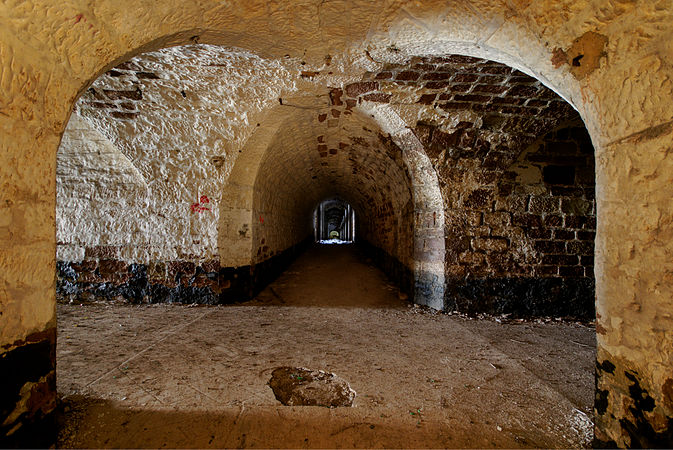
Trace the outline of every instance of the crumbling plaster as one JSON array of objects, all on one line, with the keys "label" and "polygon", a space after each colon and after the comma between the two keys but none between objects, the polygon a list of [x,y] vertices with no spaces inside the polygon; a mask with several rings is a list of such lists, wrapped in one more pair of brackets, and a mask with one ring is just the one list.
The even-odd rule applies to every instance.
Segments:
[{"label": "crumbling plaster", "polygon": [[[670,277],[673,240],[666,239],[673,216],[670,203],[672,185],[667,155],[672,133],[671,78],[671,1],[589,1],[475,0],[463,2],[291,2],[275,4],[258,1],[133,3],[123,0],[90,2],[64,1],[56,8],[49,1],[11,2],[0,5],[0,86],[4,92],[0,105],[2,160],[0,179],[2,189],[0,243],[1,342],[6,352],[19,345],[30,334],[54,327],[55,172],[56,151],[75,100],[102,72],[141,52],[196,41],[246,49],[264,58],[292,57],[305,61],[308,69],[320,70],[329,54],[335,71],[356,74],[376,68],[379,61],[403,60],[412,55],[457,53],[493,59],[533,75],[577,107],[590,133],[596,150],[598,227],[596,242],[597,321],[599,358],[609,358],[621,369],[632,369],[657,404],[651,420],[660,431],[673,407],[663,388],[671,372],[673,343],[671,310],[673,293]],[[552,64],[555,49],[568,49],[589,30],[608,38],[597,68],[578,81],[568,63]],[[628,415],[615,396],[608,404],[608,413],[598,420],[599,437],[629,446],[631,440],[620,431],[619,419]],[[606,376],[598,384],[618,397],[617,382]]]}]

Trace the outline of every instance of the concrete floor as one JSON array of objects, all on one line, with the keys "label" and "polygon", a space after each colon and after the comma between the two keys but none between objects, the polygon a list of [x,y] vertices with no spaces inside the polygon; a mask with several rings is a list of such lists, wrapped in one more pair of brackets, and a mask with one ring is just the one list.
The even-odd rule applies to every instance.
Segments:
[{"label": "concrete floor", "polygon": [[[591,411],[593,403],[595,336],[593,328],[575,323],[475,320],[431,312],[400,301],[397,291],[373,265],[361,260],[350,245],[314,248],[298,259],[289,270],[251,302],[233,306],[197,307],[178,305],[153,305],[137,306],[102,304],[58,306],[57,386],[63,401],[59,447],[282,447],[286,448],[347,447],[579,447],[588,445],[592,437]],[[347,381],[357,393],[353,407],[281,406],[267,384],[273,370],[281,365],[331,371]]]}]

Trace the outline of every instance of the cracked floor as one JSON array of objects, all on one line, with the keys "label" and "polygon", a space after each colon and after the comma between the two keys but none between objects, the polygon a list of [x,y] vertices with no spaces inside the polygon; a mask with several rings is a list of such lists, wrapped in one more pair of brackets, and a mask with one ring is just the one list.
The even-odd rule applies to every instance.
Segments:
[{"label": "cracked floor", "polygon": [[[143,305],[139,306],[112,304],[58,305],[57,381],[62,402],[59,447],[213,448],[234,447],[332,448],[337,447],[455,447],[580,447],[589,445],[592,436],[591,411],[593,403],[595,332],[591,326],[557,321],[507,321],[491,319],[478,320],[432,312],[400,300],[397,291],[375,267],[350,246],[323,246],[310,249],[253,301],[230,306]],[[357,393],[352,407],[281,406],[267,384],[273,370],[281,365],[329,371],[346,380]]]}]

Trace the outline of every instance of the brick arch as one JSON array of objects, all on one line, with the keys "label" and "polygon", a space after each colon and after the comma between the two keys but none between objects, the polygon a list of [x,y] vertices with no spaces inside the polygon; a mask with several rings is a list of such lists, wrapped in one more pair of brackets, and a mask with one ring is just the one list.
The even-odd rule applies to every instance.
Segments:
[{"label": "brick arch", "polygon": [[[48,2],[32,2],[19,8],[4,7],[2,17],[2,87],[6,95],[1,116],[3,154],[7,156],[0,173],[3,190],[2,206],[12,211],[1,241],[8,269],[0,279],[4,300],[2,336],[3,355],[38,342],[54,346],[54,177],[56,149],[76,98],[102,71],[140,52],[196,41],[239,46],[265,56],[304,56],[314,66],[340,48],[366,67],[384,51],[397,55],[406,45],[425,46],[421,54],[431,54],[436,45],[446,45],[440,52],[481,56],[512,65],[542,80],[574,105],[582,115],[597,151],[598,232],[596,257],[600,409],[597,404],[599,437],[623,445],[656,445],[670,429],[658,425],[673,417],[670,394],[671,345],[673,294],[670,279],[673,244],[670,235],[673,162],[667,157],[672,132],[673,108],[666,99],[672,95],[670,57],[670,12],[654,2],[611,5],[596,0],[578,7],[572,2],[520,2],[477,0],[448,4],[439,1],[401,7],[395,2],[381,4],[362,1],[340,11],[336,2],[325,3],[322,14],[331,14],[323,30],[308,24],[301,4],[270,12],[264,2],[216,2],[147,4],[141,11],[132,1],[99,1],[95,9],[83,8],[76,2],[65,2],[58,12],[48,12]],[[649,416],[633,418],[621,405],[632,400],[627,392],[632,383],[651,394],[655,407]],[[52,410],[53,390],[46,383],[42,400],[26,416],[30,419]],[[595,54],[595,61],[577,71],[572,64],[581,55]],[[315,42],[318,35],[334,39],[321,39],[305,54],[305,42]],[[610,38],[600,49],[594,46],[601,36]],[[44,376],[54,373],[47,357]],[[36,267],[27,278],[21,270]],[[622,428],[620,418],[631,424]],[[362,54],[370,46],[369,59]]]},{"label": "brick arch", "polygon": [[445,239],[444,232],[444,208],[437,175],[421,143],[413,132],[389,105],[365,101],[358,107],[371,116],[402,150],[405,163],[410,175],[413,189],[414,219],[414,302],[439,310],[444,308],[445,271],[444,266]]}]

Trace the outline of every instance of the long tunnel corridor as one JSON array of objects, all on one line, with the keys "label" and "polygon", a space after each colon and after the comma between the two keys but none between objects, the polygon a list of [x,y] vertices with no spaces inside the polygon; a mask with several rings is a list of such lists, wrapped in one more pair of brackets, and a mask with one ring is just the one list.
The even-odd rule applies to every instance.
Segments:
[{"label": "long tunnel corridor", "polygon": [[[523,447],[561,448],[588,446],[592,436],[594,333],[591,327],[571,322],[498,320],[478,320],[442,314],[400,300],[400,291],[353,245],[315,246],[299,257],[287,271],[252,300],[235,306],[119,305],[59,305],[58,390],[67,400],[59,441],[61,447],[229,448],[233,447],[406,448]],[[280,406],[268,384],[274,369],[285,366],[332,372],[347,382],[356,394],[352,407]]]}]

